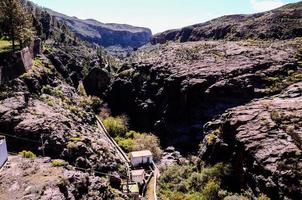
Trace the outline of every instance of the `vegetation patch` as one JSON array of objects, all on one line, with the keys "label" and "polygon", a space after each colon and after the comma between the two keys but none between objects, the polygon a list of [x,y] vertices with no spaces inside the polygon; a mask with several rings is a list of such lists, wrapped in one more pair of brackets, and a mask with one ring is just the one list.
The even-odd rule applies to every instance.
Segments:
[{"label": "vegetation patch", "polygon": [[20,152],[19,151],[19,155],[20,155],[25,158],[35,159],[36,157],[36,156],[33,152],[24,150]]},{"label": "vegetation patch", "polygon": [[118,116],[116,117],[109,117],[103,120],[103,123],[105,127],[109,134],[113,137],[121,136],[125,135],[125,134],[128,130],[128,120],[126,116]]},{"label": "vegetation patch", "polygon": [[221,199],[223,198],[219,198],[220,191],[224,191],[223,179],[228,176],[229,176],[231,172],[230,165],[221,163],[219,163],[213,166],[205,166],[200,160],[198,165],[192,163],[184,165],[173,165],[168,168],[162,173],[159,181],[159,185],[160,199],[167,200],[171,200],[186,199],[190,200],[197,199],[208,199],[212,200]]},{"label": "vegetation patch", "polygon": [[207,136],[207,143],[209,144],[213,144],[216,140],[218,137],[219,136],[220,136],[222,132],[220,128],[217,129],[213,131],[209,134]]},{"label": "vegetation patch", "polygon": [[58,159],[54,160],[53,159],[51,163],[52,165],[52,166],[56,167],[60,167],[68,165],[68,163],[66,161]]}]

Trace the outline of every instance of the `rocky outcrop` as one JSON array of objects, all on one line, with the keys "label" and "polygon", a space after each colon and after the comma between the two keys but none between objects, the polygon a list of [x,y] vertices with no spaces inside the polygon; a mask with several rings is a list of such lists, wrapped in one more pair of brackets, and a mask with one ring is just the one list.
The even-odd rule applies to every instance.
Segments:
[{"label": "rocky outcrop", "polygon": [[[97,71],[107,71],[111,72],[113,65],[111,62],[114,60],[111,56],[107,55],[104,50],[100,48],[96,49],[83,45],[79,44],[79,45],[56,46],[46,50],[44,54],[55,68],[63,77],[67,83],[77,88],[80,81],[85,80],[91,80],[92,82],[87,84],[87,90],[90,87],[97,87],[92,84],[95,84],[97,80],[92,80],[93,72]],[[102,90],[104,86],[108,87],[107,79],[107,81],[101,82],[107,85],[102,85]],[[103,78],[103,76],[97,78]],[[97,81],[103,81],[102,79]],[[87,91],[90,92],[91,90]]]},{"label": "rocky outcrop", "polygon": [[97,44],[101,45],[105,47],[116,46],[120,46],[124,48],[130,47],[135,48],[140,47],[149,42],[152,35],[151,30],[147,28],[137,27],[129,25],[123,24],[118,24],[110,23],[108,24],[102,23],[92,19],[82,20],[75,17],[71,17],[55,12],[51,10],[47,9],[50,14],[60,21],[64,21],[71,31],[75,33],[79,38],[92,44]]},{"label": "rocky outcrop", "polygon": [[113,81],[107,97],[113,113],[128,113],[132,122],[140,128],[155,131],[160,135],[163,144],[173,145],[178,144],[187,150],[194,149],[202,138],[202,126],[213,117],[223,113],[226,109],[237,106],[256,98],[277,93],[283,88],[301,78],[301,74],[296,57],[299,40],[273,42],[226,42],[220,41],[176,43],[149,47],[138,52],[133,59],[136,63],[123,66],[120,73]]},{"label": "rocky outcrop", "polygon": [[205,125],[205,131],[207,134],[202,144],[200,154],[203,159],[210,163],[222,162],[224,161],[232,163],[236,179],[233,179],[233,183],[241,188],[250,188],[254,194],[264,193],[269,195],[273,199],[301,199],[302,162],[302,81],[289,87],[285,91],[278,95],[268,98],[259,99],[245,105],[230,109],[221,116],[210,122]]},{"label": "rocky outcrop", "polygon": [[28,47],[16,52],[7,52],[1,53],[0,58],[0,84],[2,84],[19,76],[25,73],[32,68],[33,64],[33,61],[31,53]]},{"label": "rocky outcrop", "polygon": [[98,96],[102,96],[103,94],[107,89],[110,84],[111,78],[111,76],[107,70],[99,68],[94,68],[90,70],[90,71],[83,81],[84,86],[87,93],[91,95]]},{"label": "rocky outcrop", "polygon": [[1,88],[0,105],[0,131],[8,136],[7,141],[9,150],[16,152],[24,150],[30,150],[40,155],[45,155],[54,158],[61,158],[76,166],[88,169],[104,172],[116,171],[123,168],[123,164],[118,157],[115,151],[110,145],[103,133],[96,128],[93,105],[101,103],[90,97],[80,96],[74,87],[70,86],[64,79],[59,71],[50,62],[47,58],[41,57],[38,63],[40,66],[35,65],[32,70],[7,84]]},{"label": "rocky outcrop", "polygon": [[290,4],[271,11],[250,15],[235,15],[225,16],[203,23],[181,28],[183,29],[169,30],[156,35],[151,39],[151,43],[155,44],[158,43],[164,43],[168,41],[175,41],[179,40],[180,42],[224,39],[231,40],[252,39],[288,39],[302,36],[302,2]]},{"label": "rocky outcrop", "polygon": [[86,173],[73,170],[72,167],[65,168],[65,167],[54,167],[50,158],[41,158],[27,159],[20,156],[10,156],[9,161],[1,172],[0,177],[1,180],[0,185],[0,199],[8,199],[12,200],[23,199],[59,200],[72,199],[77,199],[81,200],[90,199],[100,200],[105,199],[127,199],[127,197],[122,195],[117,191],[110,188],[109,184],[105,179]]}]

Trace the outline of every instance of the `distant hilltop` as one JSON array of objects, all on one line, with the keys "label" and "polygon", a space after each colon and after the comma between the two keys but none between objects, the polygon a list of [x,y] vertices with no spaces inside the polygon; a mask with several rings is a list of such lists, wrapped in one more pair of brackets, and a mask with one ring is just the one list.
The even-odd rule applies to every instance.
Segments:
[{"label": "distant hilltop", "polygon": [[160,43],[164,43],[168,41],[178,41],[183,42],[190,41],[213,40],[223,39],[230,40],[253,39],[288,39],[302,36],[302,1],[297,3],[289,4],[279,8],[266,12],[248,15],[233,15],[225,16],[203,23],[197,24],[179,29],[169,30],[155,35],[151,41],[153,44]]},{"label": "distant hilltop", "polygon": [[137,27],[125,24],[107,23],[102,23],[96,20],[92,19],[88,19],[84,20],[62,14],[49,9],[47,9],[48,13],[56,18],[60,21],[65,22],[67,26],[71,29],[71,31],[75,33],[77,37],[88,42],[93,43],[104,46],[104,47],[117,46],[124,48],[138,48],[144,45],[149,42],[152,36],[152,33],[150,29],[142,27]]}]

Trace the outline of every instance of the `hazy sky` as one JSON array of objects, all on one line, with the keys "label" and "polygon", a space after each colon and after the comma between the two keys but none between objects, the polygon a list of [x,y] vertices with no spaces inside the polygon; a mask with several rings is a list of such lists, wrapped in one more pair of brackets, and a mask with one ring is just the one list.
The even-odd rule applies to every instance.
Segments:
[{"label": "hazy sky", "polygon": [[161,32],[169,29],[178,28],[189,25],[206,21],[210,19],[229,14],[254,13],[269,10],[283,5],[289,3],[297,2],[300,0],[31,0],[40,5],[71,16],[75,16],[82,19],[92,18],[105,23],[123,23],[151,28],[152,32],[155,33]]}]

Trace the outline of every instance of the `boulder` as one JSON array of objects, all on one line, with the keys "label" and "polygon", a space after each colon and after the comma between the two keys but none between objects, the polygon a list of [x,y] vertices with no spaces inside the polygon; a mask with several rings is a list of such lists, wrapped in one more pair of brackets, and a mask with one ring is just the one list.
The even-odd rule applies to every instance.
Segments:
[{"label": "boulder", "polygon": [[91,70],[85,78],[84,77],[83,83],[87,94],[97,96],[102,96],[106,89],[109,87],[111,79],[110,75],[107,70],[96,67],[94,68],[91,69]]}]

